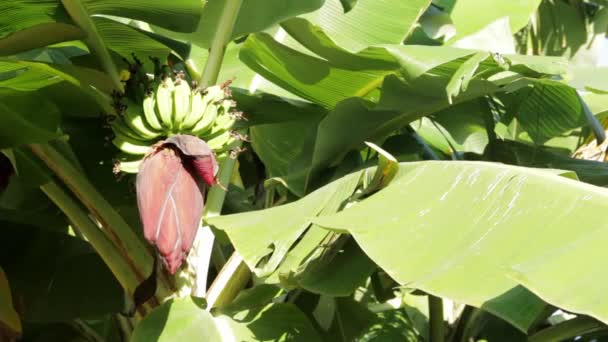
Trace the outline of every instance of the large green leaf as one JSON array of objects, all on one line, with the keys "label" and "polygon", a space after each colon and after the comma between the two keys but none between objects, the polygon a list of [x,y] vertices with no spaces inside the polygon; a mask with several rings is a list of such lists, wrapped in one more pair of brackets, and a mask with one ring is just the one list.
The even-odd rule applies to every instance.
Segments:
[{"label": "large green leaf", "polygon": [[535,12],[541,1],[539,0],[523,1],[501,0],[490,1],[478,0],[457,0],[454,4],[450,11],[451,18],[456,28],[456,36],[451,40],[454,41],[480,30],[486,26],[499,19],[504,17],[508,17],[511,30],[514,33],[518,31],[528,23],[531,14]]},{"label": "large green leaf", "polygon": [[359,51],[373,45],[386,44],[400,44],[412,30],[418,19],[429,5],[430,0],[414,0],[410,1],[390,0],[379,1],[373,0],[358,0],[357,4],[349,13],[344,13],[340,0],[327,0],[322,8],[317,11],[303,16],[318,26],[341,47],[352,52]]},{"label": "large green leaf", "polygon": [[67,14],[56,0],[27,1],[13,0],[8,0],[0,2],[0,16],[2,19],[2,25],[0,25],[0,55],[10,55],[27,50],[60,42],[65,41],[81,39],[85,36],[84,32],[75,26]]},{"label": "large green leaf", "polygon": [[[490,163],[468,162],[424,162],[402,164],[400,174],[388,187],[364,201],[334,215],[315,218],[315,222],[325,227],[349,231],[368,255],[400,283],[459,301],[484,308],[501,316],[525,331],[543,307],[541,302],[530,301],[523,307],[514,307],[510,300],[521,290],[510,276],[514,267],[535,261],[543,263],[543,274],[526,272],[524,285],[531,287],[539,296],[568,310],[591,314],[605,321],[608,316],[604,307],[594,299],[599,292],[604,290],[602,282],[590,281],[584,283],[584,291],[550,292],[559,288],[554,281],[558,277],[585,269],[587,274],[598,274],[601,263],[591,264],[582,260],[598,260],[596,255],[601,248],[594,248],[582,241],[602,244],[603,239],[603,220],[597,214],[604,207],[606,190],[537,170]],[[573,253],[582,259],[565,259]],[[505,314],[505,306],[511,309]]]},{"label": "large green leaf", "polygon": [[[298,18],[284,21],[280,25],[291,35],[286,37],[281,30],[274,37],[289,48],[307,55],[311,52],[331,61],[335,67],[361,71],[366,70],[386,69],[386,63],[394,63],[392,57],[381,49],[372,49],[369,53],[371,58],[352,56],[352,51],[357,51],[373,45],[386,44],[400,44],[403,39],[412,28],[420,15],[429,4],[427,0],[410,1],[407,4],[399,1],[375,1],[365,0],[359,3],[356,10],[352,10],[346,14],[342,14],[342,6],[338,0],[325,1],[325,6],[316,11]],[[289,96],[284,94],[267,82],[263,81],[259,83],[259,89],[284,96]],[[381,80],[374,82],[368,82],[369,89],[363,89],[364,94],[373,90]],[[336,58],[341,59],[340,64],[330,60]],[[378,13],[385,13],[381,17]]]},{"label": "large green leaf", "polygon": [[[0,87],[4,86],[10,89],[25,91],[35,90],[51,86],[58,86],[54,89],[70,89],[74,93],[68,93],[64,91],[44,93],[52,98],[56,97],[58,103],[63,98],[79,95],[83,99],[79,100],[66,101],[73,103],[92,105],[97,104],[94,108],[80,108],[76,110],[97,110],[107,114],[115,111],[110,104],[109,97],[112,87],[109,77],[105,74],[97,70],[73,65],[52,64],[20,60],[0,59],[0,70],[12,70],[5,81],[0,83]],[[60,84],[61,82],[70,83],[67,87]],[[76,108],[68,108],[66,112],[72,112]]]},{"label": "large green leaf", "polygon": [[192,32],[197,28],[202,10],[204,1],[198,0],[175,0],[170,2],[163,0],[106,0],[102,1],[94,0],[83,0],[84,3],[90,14],[103,14],[124,17],[143,21],[178,32]]},{"label": "large green leaf", "polygon": [[[225,231],[235,248],[243,258],[252,271],[259,276],[267,276],[274,271],[283,260],[292,246],[300,236],[308,227],[312,218],[319,214],[324,208],[335,203],[340,203],[352,194],[359,181],[358,177],[354,175],[335,182],[331,185],[318,190],[312,193],[304,199],[279,207],[269,209],[264,212],[270,215],[261,215],[256,211],[224,216],[212,217],[207,219],[207,223]],[[265,264],[257,265],[267,255],[268,259]]]},{"label": "large green leaf", "polygon": [[[128,25],[102,17],[94,17],[94,22],[100,35],[109,49],[124,58],[131,60],[134,54],[144,65],[145,69],[149,72],[153,71],[154,65],[149,58],[158,58],[162,61],[165,61],[173,48],[177,52],[185,57],[188,53],[189,49],[186,44],[168,39],[162,40],[155,36],[151,33],[137,29]],[[121,61],[116,64],[121,69],[128,69],[128,65]]]},{"label": "large green leaf", "polygon": [[[365,97],[378,101],[378,89],[386,76],[400,72],[406,79],[412,80],[441,65],[474,53],[470,50],[441,47],[387,45],[365,49],[356,54],[348,51],[337,45],[319,28],[302,19],[294,19],[286,22],[284,26],[297,40],[322,58],[314,57],[279,43],[267,34],[256,34],[249,37],[240,52],[239,57],[245,64],[268,80],[300,97],[330,108],[340,101],[350,97]],[[453,72],[460,64],[455,64]]]},{"label": "large green leaf", "polygon": [[[421,117],[443,109],[449,106],[447,98],[440,93],[434,92],[428,92],[429,88],[443,89],[448,80],[437,77],[418,80],[414,82],[406,83],[393,76],[389,76],[385,80],[382,87],[382,96],[377,106],[357,98],[353,98],[342,101],[320,122],[308,172],[303,175],[306,179],[303,185],[305,190],[320,170],[330,165],[336,165],[349,150],[362,146],[363,141],[374,141],[385,137],[392,132]],[[496,87],[487,82],[475,81],[470,86],[468,90],[457,99],[462,101],[495,91]]]},{"label": "large green leaf", "polygon": [[[16,60],[0,58],[0,68],[3,70],[12,70],[23,69],[23,72],[32,72],[44,75],[48,77],[66,81],[82,88],[82,89],[96,96],[96,91],[101,91],[107,93],[111,92],[111,84],[108,77],[100,71],[88,68],[69,65],[53,64],[27,61],[25,60]],[[43,81],[43,86],[36,86],[37,80],[33,79],[31,82],[34,90],[46,85]]]},{"label": "large green leaf", "polygon": [[536,33],[538,35],[535,39],[538,51],[545,55],[558,56],[564,55],[571,58],[587,41],[587,31],[584,14],[574,3],[568,3],[560,1],[542,1],[538,9]]},{"label": "large green leaf", "polygon": [[[280,22],[285,19],[315,10],[322,6],[325,0],[243,0],[230,40],[251,33],[263,31]],[[191,34],[175,34],[159,28],[153,28],[156,32],[179,39],[189,41],[201,48],[207,49],[210,47],[212,38],[215,34],[221,15],[227,0],[215,0],[205,2],[199,23],[196,31]]]},{"label": "large green leaf", "polygon": [[[20,52],[61,42],[81,39],[85,38],[85,33],[77,26],[73,22],[62,6],[60,1],[52,0],[30,1],[7,0],[0,3],[0,13],[3,19],[3,25],[0,25],[0,55],[10,55]],[[124,0],[118,0],[100,1],[88,0],[83,3],[91,15],[98,14],[112,15],[140,20],[176,31],[183,32],[191,32],[195,30],[198,24],[202,9],[202,3],[198,0],[180,0],[169,2],[162,0],[147,1],[141,0],[134,1]]]},{"label": "large green leaf", "polygon": [[491,120],[488,104],[485,99],[479,98],[449,107],[447,109],[434,113],[430,120],[424,118],[413,125],[419,135],[429,144],[447,155],[451,155],[455,152],[460,152],[467,151],[482,154],[488,142],[488,135],[486,131],[486,125],[488,118]]},{"label": "large green leaf", "polygon": [[[232,35],[233,38],[237,37],[250,33],[262,31],[281,21],[291,17],[315,10],[322,6],[325,0],[264,0],[263,2],[252,0],[244,0],[239,12]],[[225,1],[212,1],[207,4],[203,13],[203,18],[199,27],[200,35],[194,39],[195,43],[205,47],[209,46],[219,19],[219,15],[224,6]]]},{"label": "large green leaf", "polygon": [[339,101],[352,96],[365,96],[378,87],[385,75],[392,72],[391,70],[351,70],[334,66],[324,60],[301,53],[277,42],[270,35],[263,33],[250,35],[240,52],[239,57],[245,64],[265,78],[298,96],[327,107],[332,107]]},{"label": "large green leaf", "polygon": [[513,113],[534,142],[541,144],[554,137],[573,129],[585,125],[587,121],[584,112],[582,104],[580,102],[575,89],[559,83],[551,81],[538,82],[531,88],[525,88],[512,95],[518,97],[512,101],[514,105],[507,109]]},{"label": "large green leaf", "polygon": [[328,260],[321,260],[316,263],[312,263],[305,271],[295,276],[295,280],[299,286],[311,292],[334,296],[347,296],[352,294],[359,286],[363,285],[365,281],[371,274],[376,269],[376,265],[366,256],[351,238],[344,246],[338,250],[336,255]]},{"label": "large green leaf", "polygon": [[222,341],[222,334],[215,325],[212,315],[196,303],[191,298],[187,297],[168,301],[156,308],[143,319],[136,327],[131,337],[131,341],[135,342],[154,341],[174,341],[177,339],[209,341]]},{"label": "large green leaf", "polygon": [[[335,41],[330,38],[322,28],[303,18],[292,18],[281,23],[281,27],[294,39],[300,44],[314,54],[330,62],[330,65],[341,66],[351,70],[380,69],[386,69],[390,70],[396,67],[395,61],[390,55],[381,49],[367,48],[357,53],[353,53],[338,45]],[[297,49],[301,52],[306,53],[303,49],[298,49],[298,46],[287,41],[285,44],[289,47]]]},{"label": "large green leaf", "polygon": [[239,109],[246,113],[250,127],[250,135],[252,147],[266,167],[266,174],[268,178],[285,176],[299,167],[293,163],[307,148],[306,143],[318,124],[319,120],[326,114],[326,110],[319,106],[299,101],[294,101],[264,94],[253,96],[247,95],[240,91],[234,91],[233,96],[239,105]]}]

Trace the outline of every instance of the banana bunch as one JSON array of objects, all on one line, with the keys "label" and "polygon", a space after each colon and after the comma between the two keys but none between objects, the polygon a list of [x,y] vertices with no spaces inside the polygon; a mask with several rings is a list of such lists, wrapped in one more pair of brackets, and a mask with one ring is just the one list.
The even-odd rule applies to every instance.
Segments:
[{"label": "banana bunch", "polygon": [[141,104],[126,97],[115,99],[115,104],[118,114],[110,123],[114,135],[112,141],[115,146],[123,152],[117,157],[118,163],[115,170],[130,173],[136,173],[143,158],[151,149],[156,142],[170,136],[180,134],[187,134],[196,136],[205,141],[214,152],[220,157],[228,153],[239,144],[239,140],[245,140],[245,136],[233,129],[236,122],[243,117],[237,112],[232,112],[235,105],[225,85],[218,85],[212,86],[202,91],[196,88],[192,89],[184,78],[178,74],[175,78],[165,77],[155,84],[155,89],[146,91]]}]

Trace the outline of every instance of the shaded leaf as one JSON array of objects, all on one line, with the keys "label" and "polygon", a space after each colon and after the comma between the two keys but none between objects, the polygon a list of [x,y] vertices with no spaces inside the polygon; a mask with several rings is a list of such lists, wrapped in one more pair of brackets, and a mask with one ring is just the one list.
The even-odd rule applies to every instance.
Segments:
[{"label": "shaded leaf", "polygon": [[53,322],[120,312],[124,307],[124,293],[114,276],[98,255],[87,242],[62,233],[45,231],[29,226],[11,224],[4,221],[2,225],[5,238],[0,244],[0,261],[10,280],[15,297],[24,304],[24,321],[37,322]]},{"label": "shaded leaf", "polygon": [[[167,38],[164,39],[142,30],[102,17],[94,17],[93,20],[100,35],[109,49],[124,58],[132,60],[133,53],[141,61],[148,72],[154,71],[154,65],[149,58],[159,58],[160,61],[165,61],[173,49],[184,57],[188,55],[189,49],[186,44]],[[122,69],[128,69],[128,66],[122,61],[117,61],[116,65]]]},{"label": "shaded leaf", "polygon": [[429,118],[424,118],[412,124],[417,133],[430,145],[434,148],[439,150],[447,155],[451,155],[455,152],[460,152],[467,151],[482,154],[489,141],[487,131],[487,121],[491,119],[489,108],[485,99],[479,98],[452,106],[435,113]]},{"label": "shaded leaf", "polygon": [[575,90],[565,85],[549,81],[537,82],[533,88],[525,88],[515,94],[518,98],[515,104],[518,107],[512,109],[516,117],[534,142],[541,144],[552,138],[575,128],[583,126],[587,122],[584,111]]},{"label": "shaded leaf", "polygon": [[228,324],[230,331],[222,330],[223,336],[227,336],[232,335],[235,340],[240,341],[299,341],[303,342],[314,341],[319,341],[320,337],[306,316],[293,304],[279,303],[266,306],[265,308],[251,312],[247,310],[228,316],[220,316],[215,318],[217,323],[224,324]]},{"label": "shaded leaf", "polygon": [[340,0],[343,7],[345,13],[351,10],[356,4],[357,0]]},{"label": "shaded leaf", "polygon": [[[301,287],[310,292],[322,294],[336,297],[351,295],[359,286],[363,285],[365,281],[377,267],[358,246],[354,240],[349,239],[342,248],[338,250],[336,255],[331,258],[327,258],[321,257],[320,260],[310,263],[305,270],[300,273],[295,275],[294,281]],[[330,246],[324,247],[320,248],[331,248]]]},{"label": "shaded leaf", "polygon": [[54,131],[41,127],[34,122],[27,119],[27,114],[19,111],[19,109],[12,108],[3,103],[0,103],[0,131],[2,131],[0,139],[0,148],[14,147],[25,144],[34,143],[44,143],[60,136]]},{"label": "shaded leaf", "polygon": [[198,0],[176,0],[169,2],[162,0],[106,0],[102,1],[90,0],[83,0],[88,11],[93,14],[104,14],[130,18],[143,21],[169,29],[178,32],[193,32],[196,28],[199,22],[204,3]]},{"label": "shaded leaf", "polygon": [[84,32],[73,23],[58,1],[50,0],[33,1],[7,0],[0,3],[0,14],[3,19],[3,23],[0,27],[0,55],[11,55],[19,52],[60,42],[80,39],[84,38]]},{"label": "shaded leaf", "polygon": [[[0,266],[0,337],[7,333],[10,335],[20,335],[22,328],[19,316],[13,306],[12,296],[6,275]],[[8,328],[7,332],[3,331]]]},{"label": "shaded leaf", "polygon": [[515,165],[533,167],[551,168],[574,171],[580,180],[589,183],[601,186],[608,186],[608,164],[595,161],[570,158],[569,156],[556,153],[550,149],[539,146],[532,146],[522,143],[507,140],[503,141],[497,140],[489,145],[486,154],[492,161],[498,161]]}]

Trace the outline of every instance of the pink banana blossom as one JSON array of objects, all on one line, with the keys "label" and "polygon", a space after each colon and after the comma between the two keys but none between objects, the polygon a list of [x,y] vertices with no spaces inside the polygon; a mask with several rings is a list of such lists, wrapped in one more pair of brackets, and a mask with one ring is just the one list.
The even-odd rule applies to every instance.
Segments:
[{"label": "pink banana blossom", "polygon": [[219,169],[213,152],[203,140],[191,135],[175,135],[154,145],[151,152],[145,156],[140,166],[136,181],[137,200],[141,220],[143,225],[145,238],[156,247],[169,272],[173,274],[178,270],[191,248],[201,221],[204,204],[204,198],[206,187],[216,185],[215,175]]}]

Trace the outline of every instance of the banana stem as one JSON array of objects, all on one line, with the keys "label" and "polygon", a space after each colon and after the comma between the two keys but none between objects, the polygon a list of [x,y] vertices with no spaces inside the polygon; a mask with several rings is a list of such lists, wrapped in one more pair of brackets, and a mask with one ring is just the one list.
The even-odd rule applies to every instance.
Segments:
[{"label": "banana stem", "polygon": [[431,342],[443,342],[445,338],[445,330],[443,316],[443,302],[441,298],[428,294],[429,318],[429,336]]},{"label": "banana stem", "polygon": [[[239,255],[235,251],[226,264],[221,260],[218,246],[214,246],[212,257],[215,265],[224,264],[218,275],[207,293],[209,308],[219,304],[231,301],[246,284],[250,276],[250,271]],[[226,0],[217,29],[212,41],[208,58],[201,77],[198,83],[203,88],[216,84],[224,57],[226,46],[230,40],[242,2],[242,0]],[[217,186],[210,189],[208,194],[204,217],[210,217],[220,215],[226,194],[225,190]],[[235,166],[236,160],[227,157],[221,164],[218,178],[221,184],[228,186]]]},{"label": "banana stem", "polygon": [[251,273],[248,267],[244,262],[241,256],[235,251],[220,272],[210,287],[206,297],[207,303],[207,310],[229,304],[238,294],[250,278]]},{"label": "banana stem", "polygon": [[[209,309],[227,304],[231,302],[245,286],[250,279],[251,273],[241,256],[235,251],[224,265],[223,260],[216,260],[224,257],[220,254],[219,246],[215,245],[212,255],[213,261],[216,266],[221,263],[223,266],[207,292],[206,297]],[[225,198],[226,192],[222,189],[218,187],[213,187],[209,194],[209,200],[205,217],[219,216]],[[229,158],[223,161],[220,169],[219,180],[221,184],[228,184],[231,178],[236,161],[235,159]]]},{"label": "banana stem", "polygon": [[[132,229],[126,222],[103,197],[84,175],[77,171],[72,164],[63,157],[59,152],[49,145],[32,144],[28,146],[35,155],[43,161],[65,184],[100,223],[103,231],[107,237],[114,245],[130,268],[133,274],[140,283],[151,273],[153,264],[152,256]],[[162,299],[170,295],[171,291],[169,286],[161,281],[158,285],[157,296]]]},{"label": "banana stem", "polygon": [[118,250],[112,243],[89,217],[82,207],[55,182],[52,181],[41,186],[41,190],[57,205],[74,225],[77,230],[81,232],[108,266],[122,286],[131,293],[134,292],[139,283],[130,266],[120,254]]},{"label": "banana stem", "polygon": [[596,138],[597,144],[598,145],[602,144],[606,138],[605,129],[590,109],[581,95],[577,91],[577,96],[582,106],[583,111],[590,127],[592,131]]},{"label": "banana stem", "polygon": [[215,34],[211,43],[210,52],[202,75],[198,83],[203,88],[208,87],[216,83],[218,78],[226,47],[226,46],[230,40],[242,2],[242,0],[226,0]]},{"label": "banana stem", "polygon": [[92,53],[96,55],[103,68],[109,76],[114,86],[118,91],[123,92],[124,88],[119,75],[118,71],[110,54],[97,30],[97,29],[82,1],[78,0],[62,0],[62,4],[72,19],[87,35],[84,41],[91,51]]}]

